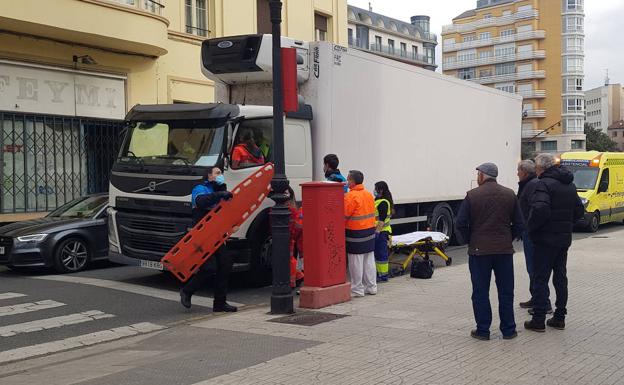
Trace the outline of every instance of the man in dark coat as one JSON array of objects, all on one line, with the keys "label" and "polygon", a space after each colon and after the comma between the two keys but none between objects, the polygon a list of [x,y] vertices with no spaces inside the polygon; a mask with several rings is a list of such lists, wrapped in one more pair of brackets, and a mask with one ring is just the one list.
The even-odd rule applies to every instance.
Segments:
[{"label": "man in dark coat", "polygon": [[494,270],[499,302],[500,329],[504,339],[512,339],[517,336],[513,305],[514,289],[513,255],[514,251],[512,241],[522,235],[523,223],[522,216],[516,195],[512,190],[497,184],[498,168],[494,163],[486,163],[477,167],[479,187],[468,192],[461,206],[457,219],[457,233],[460,241],[469,242],[469,265],[473,290],[472,297],[473,309],[477,328],[471,331],[471,337],[481,340],[488,340],[490,336],[490,328],[492,320],[492,312],[489,297],[491,275]]},{"label": "man in dark coat", "polygon": [[548,306],[548,282],[553,272],[553,283],[556,294],[555,311],[553,317],[547,321],[547,325],[557,329],[565,329],[565,317],[567,313],[568,285],[566,267],[568,250],[572,241],[572,232],[575,222],[583,217],[584,209],[573,182],[573,174],[565,168],[558,165],[555,158],[552,154],[541,154],[536,157],[536,170],[539,180],[532,198],[528,223],[529,235],[535,246],[535,273],[534,296],[534,311],[532,320],[526,321],[524,325],[526,329],[541,332],[545,332],[545,319]]}]

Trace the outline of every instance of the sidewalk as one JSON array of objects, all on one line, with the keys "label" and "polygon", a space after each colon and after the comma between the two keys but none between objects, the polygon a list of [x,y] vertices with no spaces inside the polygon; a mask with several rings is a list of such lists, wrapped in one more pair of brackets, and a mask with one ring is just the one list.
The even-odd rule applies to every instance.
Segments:
[{"label": "sidewalk", "polygon": [[515,259],[516,293],[516,319],[519,335],[515,340],[505,341],[498,330],[497,305],[494,282],[492,282],[492,306],[495,312],[491,340],[486,342],[470,339],[469,332],[474,326],[470,297],[471,291],[468,268],[466,262],[437,269],[432,280],[418,280],[403,276],[381,285],[378,295],[355,299],[348,303],[327,308],[322,311],[348,316],[312,327],[266,322],[277,317],[266,314],[267,308],[246,311],[197,323],[192,327],[234,331],[313,342],[317,345],[258,364],[198,383],[205,384],[431,384],[527,384],[624,384],[624,244],[623,229],[616,227],[574,242],[568,261],[570,293],[569,314],[566,331],[550,329],[540,334],[523,330],[522,323],[530,317],[517,303],[528,298],[526,271],[522,253],[517,253]]}]

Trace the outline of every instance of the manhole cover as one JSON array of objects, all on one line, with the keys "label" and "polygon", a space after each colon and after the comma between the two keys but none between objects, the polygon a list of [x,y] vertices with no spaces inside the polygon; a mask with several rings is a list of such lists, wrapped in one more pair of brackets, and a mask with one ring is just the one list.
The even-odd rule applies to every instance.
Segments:
[{"label": "manhole cover", "polygon": [[271,322],[283,323],[290,324],[306,326],[312,326],[342,318],[347,317],[347,315],[334,314],[330,313],[316,312],[300,312],[298,313],[269,320]]}]

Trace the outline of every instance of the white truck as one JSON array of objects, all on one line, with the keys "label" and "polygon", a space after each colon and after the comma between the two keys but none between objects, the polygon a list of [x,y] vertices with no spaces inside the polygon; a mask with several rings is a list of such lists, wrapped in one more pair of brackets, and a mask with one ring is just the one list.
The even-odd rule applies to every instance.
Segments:
[{"label": "white truck", "polygon": [[[297,48],[299,91],[302,96],[299,111],[285,116],[285,152],[287,177],[300,200],[300,183],[323,179],[323,156],[329,153],[337,154],[344,174],[351,169],[361,170],[365,176],[365,184],[371,191],[376,181],[385,180],[389,185],[396,203],[393,223],[396,234],[428,228],[453,236],[453,220],[466,191],[476,186],[476,166],[487,161],[496,162],[500,169],[499,182],[509,187],[516,185],[515,172],[521,145],[521,97],[488,88],[364,52],[324,42],[309,43],[282,38],[282,46]],[[202,49],[202,71],[219,85],[217,96],[224,103],[135,106],[127,116],[129,130],[111,175],[109,221],[111,260],[155,268],[162,268],[158,261],[184,234],[190,226],[190,196],[193,186],[201,181],[207,166],[223,166],[228,186],[235,186],[258,168],[232,169],[231,155],[243,132],[251,130],[269,162],[272,133],[271,35],[246,35],[204,41]],[[268,214],[272,201],[266,200],[263,207],[248,219],[227,245],[235,255],[235,270],[247,270],[255,282],[266,282],[270,269],[271,238]]]}]

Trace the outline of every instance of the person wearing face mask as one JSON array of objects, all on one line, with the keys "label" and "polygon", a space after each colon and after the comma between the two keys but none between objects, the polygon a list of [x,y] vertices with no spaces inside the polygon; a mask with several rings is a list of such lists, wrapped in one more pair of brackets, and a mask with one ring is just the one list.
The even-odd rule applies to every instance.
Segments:
[{"label": "person wearing face mask", "polygon": [[393,207],[393,198],[386,181],[380,181],[375,184],[375,189],[374,194],[375,198],[376,218],[377,222],[376,224],[375,253],[374,251],[376,265],[377,277],[377,282],[387,282],[389,277],[389,264],[388,260],[389,248],[389,242],[392,231],[390,223]]},{"label": "person wearing face mask", "polygon": [[[206,286],[212,275],[212,269],[208,266],[213,259],[216,264],[216,275],[214,293],[213,312],[236,312],[237,308],[228,304],[226,298],[229,281],[229,277],[232,267],[232,259],[228,252],[224,252],[223,247],[214,253],[212,257],[202,265],[198,271],[183,287],[180,291],[181,302],[184,307],[191,308],[191,298],[194,293],[202,287]],[[220,168],[216,167],[209,168],[204,182],[194,187],[192,193],[192,214],[194,225],[202,219],[223,200],[228,200],[232,199],[232,193],[227,190],[225,179]]]}]

